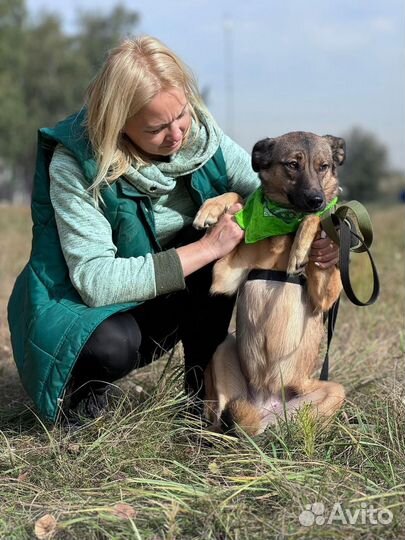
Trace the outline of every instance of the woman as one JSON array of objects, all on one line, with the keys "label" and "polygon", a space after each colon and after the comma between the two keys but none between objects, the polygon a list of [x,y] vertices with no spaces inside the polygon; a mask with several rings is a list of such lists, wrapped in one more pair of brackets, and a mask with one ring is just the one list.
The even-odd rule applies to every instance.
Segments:
[{"label": "woman", "polygon": [[[211,263],[232,250],[244,236],[232,217],[238,206],[222,217],[217,225],[202,235],[191,228],[193,217],[204,200],[228,191],[236,191],[244,198],[258,186],[258,179],[251,169],[249,155],[222,133],[202,103],[192,74],[175,54],[153,37],[143,37],[125,42],[111,52],[89,89],[85,109],[51,128],[40,129],[37,165],[32,196],[33,242],[30,260],[18,278],[9,303],[9,319],[14,355],[24,386],[44,418],[54,422],[62,406],[70,413],[96,418],[105,407],[107,385],[166,352],[180,339],[184,346],[186,390],[202,397],[202,373],[216,347],[225,338],[235,299],[209,296]],[[337,263],[337,250],[326,240],[317,240],[312,255],[325,267]]]}]

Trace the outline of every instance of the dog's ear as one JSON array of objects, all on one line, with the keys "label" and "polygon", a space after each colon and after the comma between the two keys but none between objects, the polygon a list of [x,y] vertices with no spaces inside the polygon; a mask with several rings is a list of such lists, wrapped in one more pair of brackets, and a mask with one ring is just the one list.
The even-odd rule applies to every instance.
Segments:
[{"label": "dog's ear", "polygon": [[255,172],[259,172],[261,169],[265,169],[269,167],[271,163],[272,159],[272,153],[274,145],[276,141],[272,138],[267,138],[257,142],[254,146],[252,152],[252,167]]},{"label": "dog's ear", "polygon": [[331,146],[333,159],[335,165],[341,165],[344,163],[346,155],[346,148],[345,139],[341,138],[330,135],[326,135],[322,137],[325,138]]}]

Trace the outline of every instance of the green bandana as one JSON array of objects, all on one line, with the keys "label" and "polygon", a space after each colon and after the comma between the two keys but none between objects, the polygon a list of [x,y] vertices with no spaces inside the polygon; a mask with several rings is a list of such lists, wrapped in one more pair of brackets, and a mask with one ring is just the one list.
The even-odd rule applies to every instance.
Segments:
[{"label": "green bandana", "polygon": [[[265,198],[261,187],[250,195],[243,209],[235,214],[235,220],[245,232],[245,243],[254,243],[271,236],[278,236],[295,233],[303,219],[310,214],[303,212],[297,212],[292,209],[286,208],[276,203]],[[328,212],[337,202],[337,196],[327,205],[325,209],[313,214],[319,216]]]}]

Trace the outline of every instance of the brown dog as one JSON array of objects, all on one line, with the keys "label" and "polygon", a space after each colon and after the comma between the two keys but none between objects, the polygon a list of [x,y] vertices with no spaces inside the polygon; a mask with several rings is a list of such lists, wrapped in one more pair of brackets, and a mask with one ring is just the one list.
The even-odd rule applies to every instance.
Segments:
[{"label": "brown dog", "polygon": [[[306,213],[295,235],[288,234],[266,238],[255,243],[242,243],[228,255],[215,263],[211,292],[215,294],[232,294],[239,290],[236,317],[236,334],[230,334],[217,349],[205,373],[206,400],[205,409],[214,429],[231,429],[235,422],[248,433],[254,435],[261,433],[267,426],[281,418],[291,417],[303,404],[310,404],[314,413],[327,418],[342,406],[345,396],[344,388],[340,384],[310,378],[319,366],[319,349],[324,332],[323,315],[339,297],[341,286],[339,270],[335,267],[324,270],[317,267],[309,258],[311,244],[320,231],[320,217],[316,214],[321,211],[336,197],[338,190],[336,167],[344,162],[345,149],[344,140],[329,135],[321,137],[311,133],[293,132],[277,138],[259,141],[252,151],[252,166],[261,179],[263,196],[285,208]],[[235,193],[228,193],[205,202],[193,223],[199,228],[211,225],[229,207],[242,199]],[[286,282],[263,279],[263,275],[250,273],[252,269],[283,271],[287,278]],[[297,283],[297,275],[305,270],[306,284]]]}]

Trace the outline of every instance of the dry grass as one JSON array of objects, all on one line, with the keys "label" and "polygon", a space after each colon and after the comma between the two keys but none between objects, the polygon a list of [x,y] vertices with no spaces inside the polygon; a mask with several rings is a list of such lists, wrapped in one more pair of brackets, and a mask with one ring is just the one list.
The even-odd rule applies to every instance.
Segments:
[{"label": "dry grass", "polygon": [[[332,348],[332,377],[344,384],[348,391],[348,403],[327,431],[314,423],[304,410],[296,423],[283,424],[252,441],[242,434],[239,440],[206,432],[199,423],[179,416],[184,404],[175,367],[158,383],[163,363],[153,365],[142,373],[127,378],[122,385],[124,393],[115,410],[75,434],[43,425],[29,408],[12,361],[5,316],[7,299],[16,275],[28,257],[30,236],[29,212],[24,209],[0,207],[0,314],[0,538],[27,539],[49,531],[48,538],[71,539],[189,539],[334,538],[373,538],[396,539],[404,536],[405,465],[404,334],[404,207],[372,208],[376,237],[373,251],[381,276],[381,296],[377,304],[368,308],[357,308],[343,300]],[[325,512],[320,518],[329,517],[334,503],[341,502],[345,509],[363,511],[353,523],[336,519],[305,526],[299,520],[300,513],[315,502],[324,504]],[[367,296],[367,260],[354,256],[352,271],[356,290]],[[366,514],[372,507],[392,511],[393,518],[390,524],[373,523]],[[156,390],[142,403],[137,396],[136,386],[140,380]],[[46,514],[54,516],[47,522],[34,523]]]},{"label": "dry grass", "polygon": [[18,378],[12,357],[7,320],[7,303],[16,277],[23,267],[29,256],[31,239],[31,227],[30,212],[28,208],[19,208],[4,206],[0,206],[0,324],[0,406],[7,404],[13,406],[14,402],[20,402],[24,392]]}]

